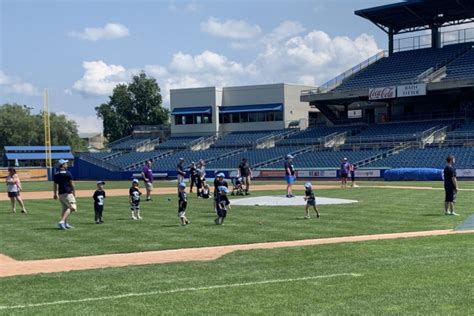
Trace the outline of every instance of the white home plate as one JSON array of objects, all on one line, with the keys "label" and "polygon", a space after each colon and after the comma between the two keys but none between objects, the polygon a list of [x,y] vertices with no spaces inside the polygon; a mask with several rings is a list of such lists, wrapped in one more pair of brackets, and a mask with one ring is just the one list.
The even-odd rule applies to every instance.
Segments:
[{"label": "white home plate", "polygon": [[[231,202],[232,205],[237,205],[260,206],[299,206],[306,205],[306,202],[303,198],[303,196],[297,196],[292,198],[288,198],[284,196],[259,196],[261,197],[256,197],[236,199],[232,199]],[[317,205],[326,205],[347,204],[356,203],[359,201],[346,199],[334,198],[316,197]]]}]

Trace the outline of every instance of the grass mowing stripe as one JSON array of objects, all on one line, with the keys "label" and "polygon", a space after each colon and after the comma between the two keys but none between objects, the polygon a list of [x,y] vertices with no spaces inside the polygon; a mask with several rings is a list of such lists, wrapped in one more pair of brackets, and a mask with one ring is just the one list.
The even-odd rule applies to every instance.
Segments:
[{"label": "grass mowing stripe", "polygon": [[55,305],[60,305],[74,303],[79,303],[106,300],[112,300],[124,298],[135,297],[149,296],[165,294],[170,294],[182,292],[192,292],[209,290],[227,288],[231,288],[248,286],[281,283],[304,281],[348,276],[351,277],[361,277],[363,274],[353,273],[341,273],[337,274],[323,275],[297,278],[267,280],[261,281],[240,283],[216,285],[204,287],[193,287],[162,291],[157,291],[138,293],[130,293],[118,295],[88,298],[73,300],[65,300],[22,305],[8,306],[0,306],[0,310],[25,309],[23,308],[39,307]]}]

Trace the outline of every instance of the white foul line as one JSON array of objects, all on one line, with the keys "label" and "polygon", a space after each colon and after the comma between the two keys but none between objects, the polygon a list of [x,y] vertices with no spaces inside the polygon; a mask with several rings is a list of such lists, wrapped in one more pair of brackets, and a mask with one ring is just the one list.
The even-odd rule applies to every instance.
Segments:
[{"label": "white foul line", "polygon": [[150,296],[164,294],[171,294],[181,292],[192,292],[226,288],[231,288],[248,286],[269,284],[290,282],[294,282],[311,280],[328,278],[343,277],[343,276],[358,277],[362,276],[362,274],[352,273],[341,273],[339,274],[334,274],[296,278],[284,279],[278,279],[241,283],[227,284],[202,287],[193,287],[162,291],[157,291],[137,293],[130,293],[118,295],[88,298],[73,300],[65,300],[22,305],[4,306],[0,306],[0,310],[22,309],[26,308],[47,306],[54,305],[61,305],[66,304],[87,302],[107,300],[112,300],[124,298],[146,296]]}]

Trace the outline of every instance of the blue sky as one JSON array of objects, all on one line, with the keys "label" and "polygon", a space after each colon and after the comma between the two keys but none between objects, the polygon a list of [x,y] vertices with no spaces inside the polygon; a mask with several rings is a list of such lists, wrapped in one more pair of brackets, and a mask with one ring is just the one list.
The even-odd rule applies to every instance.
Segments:
[{"label": "blue sky", "polygon": [[355,10],[394,2],[381,0],[263,1],[128,1],[120,0],[84,1],[0,0],[0,103],[15,102],[32,106],[38,111],[42,106],[42,91],[47,87],[50,97],[50,110],[66,114],[78,123],[81,131],[86,132],[100,130],[101,124],[95,117],[94,107],[106,102],[115,84],[128,81],[133,74],[143,70],[158,80],[166,105],[169,105],[169,89],[204,86],[223,86],[283,82],[319,85],[387,46],[384,33],[367,21],[354,15]]}]

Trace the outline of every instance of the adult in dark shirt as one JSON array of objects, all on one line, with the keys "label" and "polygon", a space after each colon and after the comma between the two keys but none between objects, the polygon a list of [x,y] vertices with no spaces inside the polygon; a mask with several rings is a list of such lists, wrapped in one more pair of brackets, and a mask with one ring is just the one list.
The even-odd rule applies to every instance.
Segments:
[{"label": "adult in dark shirt", "polygon": [[68,222],[71,212],[77,211],[77,206],[75,196],[75,189],[71,173],[67,171],[68,165],[68,160],[61,159],[58,163],[58,172],[55,173],[53,177],[54,184],[53,187],[53,197],[56,201],[59,198],[62,208],[61,218],[58,224],[58,228],[62,230],[73,228]]},{"label": "adult in dark shirt", "polygon": [[243,183],[245,186],[245,194],[247,195],[251,194],[249,192],[250,184],[252,176],[252,171],[248,162],[246,158],[243,158],[241,163],[238,168],[238,173],[237,177],[242,177]]},{"label": "adult in dark shirt", "polygon": [[459,215],[455,213],[454,206],[456,195],[458,190],[458,186],[456,176],[456,170],[454,166],[455,162],[455,158],[453,155],[449,155],[446,160],[447,160],[447,164],[444,169],[443,174],[444,178],[445,200],[445,215]]},{"label": "adult in dark shirt", "polygon": [[289,154],[289,155],[286,156],[286,160],[284,165],[285,171],[285,179],[287,184],[287,188],[286,189],[287,193],[286,197],[291,198],[295,196],[292,193],[292,187],[294,183],[296,177],[295,176],[295,171],[293,163],[293,156]]},{"label": "adult in dark shirt", "polygon": [[184,179],[186,174],[184,170],[184,158],[179,158],[179,160],[176,168],[177,174],[177,176],[178,184],[184,182]]},{"label": "adult in dark shirt", "polygon": [[193,186],[196,185],[196,180],[197,170],[195,164],[195,162],[192,162],[189,171],[189,175],[190,189],[190,193],[194,192],[193,191]]}]

